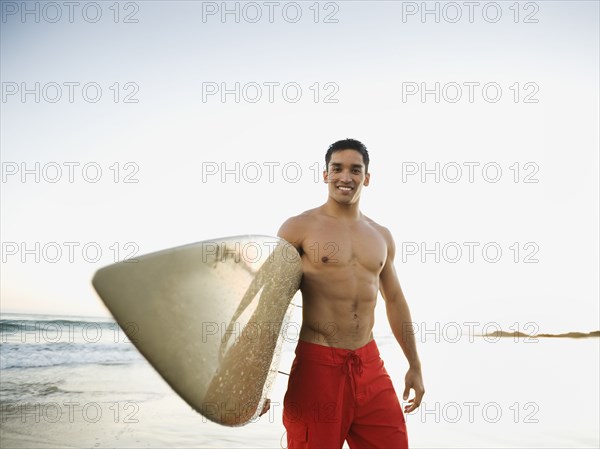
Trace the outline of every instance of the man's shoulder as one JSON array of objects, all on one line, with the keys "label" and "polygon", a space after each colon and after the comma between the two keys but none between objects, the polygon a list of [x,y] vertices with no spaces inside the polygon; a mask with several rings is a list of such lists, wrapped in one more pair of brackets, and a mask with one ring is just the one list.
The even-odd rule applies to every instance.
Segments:
[{"label": "man's shoulder", "polygon": [[374,220],[367,216],[363,214],[364,220],[381,234],[388,242],[392,239],[392,235],[390,230],[385,226],[378,223]]},{"label": "man's shoulder", "polygon": [[318,208],[314,208],[305,211],[295,216],[290,217],[281,225],[277,235],[291,243],[298,248],[302,242],[307,229],[311,222],[318,214]]},{"label": "man's shoulder", "polygon": [[369,224],[375,228],[381,231],[389,232],[388,228],[381,224],[377,222],[373,219],[363,214],[363,218],[365,222]]}]

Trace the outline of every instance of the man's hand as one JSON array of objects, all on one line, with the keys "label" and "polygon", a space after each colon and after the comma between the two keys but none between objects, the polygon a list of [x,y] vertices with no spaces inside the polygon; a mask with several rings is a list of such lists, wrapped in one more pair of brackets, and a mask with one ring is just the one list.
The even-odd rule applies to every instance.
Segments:
[{"label": "man's hand", "polygon": [[404,412],[409,413],[416,409],[420,406],[425,391],[422,378],[422,374],[420,368],[411,368],[407,372],[405,379],[405,389],[403,394],[403,398],[406,402],[409,396],[409,394],[411,387],[415,392],[415,397],[407,401],[410,403],[405,406]]},{"label": "man's hand", "polygon": [[259,416],[261,416],[265,414],[270,408],[270,402],[271,402],[269,398],[267,398],[263,406],[263,408]]}]

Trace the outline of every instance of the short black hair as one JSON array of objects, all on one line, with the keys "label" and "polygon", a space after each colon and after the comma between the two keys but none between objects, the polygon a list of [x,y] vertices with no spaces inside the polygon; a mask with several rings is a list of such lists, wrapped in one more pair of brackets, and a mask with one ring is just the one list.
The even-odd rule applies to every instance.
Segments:
[{"label": "short black hair", "polygon": [[328,166],[331,159],[332,154],[335,152],[350,149],[357,151],[362,155],[363,161],[365,165],[365,173],[368,173],[369,157],[368,151],[366,146],[361,142],[354,139],[349,138],[342,140],[340,140],[330,145],[326,153],[325,159],[326,165],[326,170],[328,170]]}]

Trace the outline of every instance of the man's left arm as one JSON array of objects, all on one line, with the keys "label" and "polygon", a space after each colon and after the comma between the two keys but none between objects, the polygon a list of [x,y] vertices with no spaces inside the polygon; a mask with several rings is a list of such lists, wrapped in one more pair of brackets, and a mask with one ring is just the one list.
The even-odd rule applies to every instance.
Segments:
[{"label": "man's left arm", "polygon": [[393,334],[403,350],[409,364],[409,368],[405,377],[405,387],[402,399],[407,400],[411,387],[415,392],[415,397],[409,400],[409,405],[405,405],[405,413],[409,413],[418,408],[425,392],[422,377],[421,364],[418,356],[409,307],[403,293],[394,267],[395,245],[392,235],[386,227],[383,232],[387,243],[388,253],[385,264],[380,274],[380,291],[385,302],[387,315]]}]

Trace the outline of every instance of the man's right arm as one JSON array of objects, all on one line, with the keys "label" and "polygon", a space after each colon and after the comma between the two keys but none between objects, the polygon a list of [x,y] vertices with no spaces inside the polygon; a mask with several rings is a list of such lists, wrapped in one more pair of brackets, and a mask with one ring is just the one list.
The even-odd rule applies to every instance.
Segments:
[{"label": "man's right arm", "polygon": [[302,219],[297,216],[287,219],[281,226],[277,234],[277,236],[285,240],[294,246],[301,256],[302,254],[302,234]]},{"label": "man's right arm", "polygon": [[[291,217],[286,220],[281,226],[277,234],[278,237],[283,239],[294,246],[302,256],[302,243],[300,229],[297,217]],[[265,402],[262,410],[259,416],[263,415],[269,411],[270,407],[271,400],[267,398]]]}]

